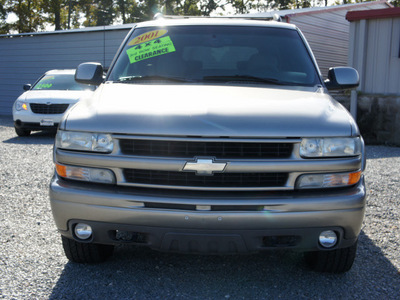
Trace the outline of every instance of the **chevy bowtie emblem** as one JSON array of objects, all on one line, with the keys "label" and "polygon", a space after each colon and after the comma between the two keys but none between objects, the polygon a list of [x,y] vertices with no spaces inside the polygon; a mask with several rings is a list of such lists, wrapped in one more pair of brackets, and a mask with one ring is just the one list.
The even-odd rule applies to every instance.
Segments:
[{"label": "chevy bowtie emblem", "polygon": [[196,172],[196,175],[213,175],[214,172],[223,172],[227,164],[227,163],[220,162],[222,163],[216,162],[214,162],[214,159],[210,158],[196,158],[195,157],[194,162],[186,162],[185,166],[183,167],[183,171],[192,171]]}]

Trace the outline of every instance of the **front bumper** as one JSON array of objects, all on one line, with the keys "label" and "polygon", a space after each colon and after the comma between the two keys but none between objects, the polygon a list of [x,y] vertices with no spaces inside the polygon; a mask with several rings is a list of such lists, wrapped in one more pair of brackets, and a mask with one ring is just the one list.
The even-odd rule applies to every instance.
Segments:
[{"label": "front bumper", "polygon": [[[15,105],[13,105],[13,113],[14,127],[19,129],[36,131],[45,130],[57,130],[59,124],[64,114],[65,113],[34,113],[31,109],[31,103],[26,102],[28,107],[27,110],[16,110]],[[51,104],[62,104],[72,106],[76,101],[67,100],[62,103],[55,102]],[[44,104],[40,100],[38,104]],[[40,125],[45,124],[47,125]]]},{"label": "front bumper", "polygon": [[55,123],[51,126],[46,126],[40,125],[40,122],[23,122],[20,120],[18,120],[14,122],[14,127],[20,129],[26,130],[39,131],[43,130],[48,131],[56,131],[59,123]]},{"label": "front bumper", "polygon": [[[90,224],[93,229],[93,236],[86,242],[113,244],[129,242],[140,245],[145,245],[158,250],[166,251],[218,253],[255,251],[272,248],[290,248],[308,250],[322,249],[318,243],[318,235],[325,230],[334,230],[339,236],[339,243],[332,249],[348,247],[356,241],[361,228],[365,207],[365,189],[363,177],[356,186],[345,189],[334,189],[321,191],[237,193],[194,193],[185,196],[182,191],[170,195],[164,191],[86,184],[59,179],[55,174],[50,185],[50,201],[56,224],[61,234],[74,239],[73,226],[80,222]],[[131,238],[127,239],[117,237],[121,233],[129,233]]]},{"label": "front bumper", "polygon": [[[31,111],[18,111],[14,110],[13,113],[14,127],[19,129],[36,131],[43,130],[57,130],[59,122],[61,121],[63,114],[36,114]],[[40,124],[44,120],[51,121],[53,124],[50,126],[44,126]]]}]

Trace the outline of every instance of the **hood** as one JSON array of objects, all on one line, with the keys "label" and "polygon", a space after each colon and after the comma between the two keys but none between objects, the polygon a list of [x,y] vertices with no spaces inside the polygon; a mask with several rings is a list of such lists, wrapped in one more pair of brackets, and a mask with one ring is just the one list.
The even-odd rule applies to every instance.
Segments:
[{"label": "hood", "polygon": [[69,113],[63,128],[69,130],[141,135],[166,136],[241,137],[271,137],[348,136],[355,134],[353,121],[348,111],[320,89],[315,89],[307,91],[287,88],[271,88],[267,86],[234,86],[226,85],[222,86],[189,84],[185,85],[180,84],[158,85],[108,83],[100,86],[90,100],[79,102]]},{"label": "hood", "polygon": [[30,90],[21,95],[18,100],[21,100],[32,103],[45,103],[49,102],[54,103],[74,103],[83,98],[90,97],[93,93],[93,91],[87,90],[83,91],[69,90]]}]

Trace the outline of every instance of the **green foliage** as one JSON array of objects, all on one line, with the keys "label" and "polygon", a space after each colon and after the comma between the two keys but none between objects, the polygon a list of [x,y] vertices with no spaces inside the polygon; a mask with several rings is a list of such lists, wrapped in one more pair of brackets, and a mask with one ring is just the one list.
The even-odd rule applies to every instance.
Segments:
[{"label": "green foliage", "polygon": [[140,18],[141,14],[138,5],[137,1],[133,0],[117,0],[116,3],[116,15],[117,17],[122,19],[122,23],[124,24],[137,22]]},{"label": "green foliage", "polygon": [[[134,23],[149,20],[158,12],[168,15],[208,16],[218,10],[223,11],[228,8],[237,14],[274,9],[278,10],[310,7],[314,5],[328,5],[328,0],[97,0],[0,0],[0,33],[21,32],[32,32],[43,30],[49,25],[54,25],[55,30],[93,26],[111,25],[118,23]],[[15,14],[19,20],[13,23],[6,23],[8,14]],[[364,1],[365,0],[337,0],[337,4],[341,4]],[[391,0],[390,3],[395,6],[400,6],[400,0]]]},{"label": "green foliage", "polygon": [[4,34],[8,33],[9,29],[8,27],[9,27],[7,23],[6,24],[7,13],[5,7],[5,2],[4,0],[0,0],[0,34]]},{"label": "green foliage", "polygon": [[236,13],[241,14],[248,13],[251,9],[255,8],[256,5],[254,0],[246,0],[248,1],[242,0],[228,0],[227,3],[233,5],[231,6],[235,9]]},{"label": "green foliage", "polygon": [[201,14],[204,16],[208,16],[213,12],[219,8],[223,9],[224,10],[226,3],[224,0],[202,0],[204,1],[200,1],[200,6]]},{"label": "green foliage", "polygon": [[400,7],[400,0],[391,0],[390,3],[391,4],[396,7]]},{"label": "green foliage", "polygon": [[95,6],[95,12],[96,26],[111,25],[113,22],[115,16],[113,0],[99,0],[101,1],[96,1]]},{"label": "green foliage", "polygon": [[200,16],[203,14],[202,13],[198,4],[198,1],[194,0],[186,0],[178,6],[175,11],[175,14],[179,15],[190,16]]},{"label": "green foliage", "polygon": [[47,22],[54,25],[56,30],[66,29],[67,27],[68,11],[68,0],[42,0],[40,5],[43,13],[47,14],[48,16],[46,20],[47,20]]},{"label": "green foliage", "polygon": [[42,9],[41,5],[42,1],[38,0],[5,0],[3,8],[8,13],[6,14],[13,13],[18,17],[17,21],[8,25],[10,31],[16,31],[20,33],[25,32],[34,32],[40,30],[44,30],[45,26],[46,19],[42,13]]}]

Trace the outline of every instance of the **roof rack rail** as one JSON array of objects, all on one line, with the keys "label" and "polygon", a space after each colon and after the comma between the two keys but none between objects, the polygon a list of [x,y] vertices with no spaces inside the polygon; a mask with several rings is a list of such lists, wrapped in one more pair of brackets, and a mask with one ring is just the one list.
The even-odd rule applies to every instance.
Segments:
[{"label": "roof rack rail", "polygon": [[274,16],[274,18],[260,17],[238,16],[192,16],[172,15],[164,15],[161,13],[156,13],[153,18],[154,20],[165,19],[189,19],[193,18],[212,19],[235,19],[256,20],[266,20],[268,21],[272,20],[280,22],[281,20],[279,15],[277,15],[278,19]]},{"label": "roof rack rail", "polygon": [[161,13],[159,12],[155,14],[153,18],[155,20],[162,19],[166,17]]}]

